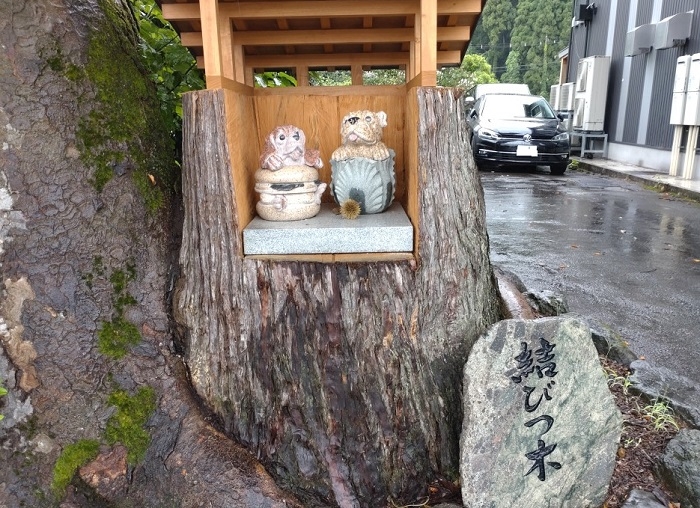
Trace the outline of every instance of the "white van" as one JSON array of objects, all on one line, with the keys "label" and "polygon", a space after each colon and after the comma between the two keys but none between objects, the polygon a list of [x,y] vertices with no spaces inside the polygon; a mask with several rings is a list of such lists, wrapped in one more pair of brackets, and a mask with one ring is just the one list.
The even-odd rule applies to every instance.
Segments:
[{"label": "white van", "polygon": [[523,94],[530,95],[530,91],[527,84],[505,83],[492,83],[488,84],[480,84],[475,86],[474,93],[474,101],[486,94]]}]

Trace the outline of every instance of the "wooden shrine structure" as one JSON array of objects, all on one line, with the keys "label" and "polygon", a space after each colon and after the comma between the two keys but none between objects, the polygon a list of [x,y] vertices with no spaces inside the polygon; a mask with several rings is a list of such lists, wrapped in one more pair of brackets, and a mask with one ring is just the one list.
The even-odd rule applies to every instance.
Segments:
[{"label": "wooden shrine structure", "polygon": [[352,69],[353,85],[362,85],[362,70],[378,68],[403,68],[411,85],[434,86],[436,69],[441,65],[459,65],[486,0],[253,0],[243,1],[211,0],[161,0],[164,17],[169,20],[180,34],[182,42],[196,57],[199,66],[205,69],[208,89],[219,88],[228,80],[253,86],[253,73],[268,70],[285,70],[295,74],[300,86],[308,85],[308,70]]},{"label": "wooden shrine structure", "polygon": [[[385,506],[389,497],[402,505],[425,494],[431,480],[458,472],[462,371],[473,342],[501,316],[500,298],[489,259],[483,193],[465,133],[464,105],[457,90],[435,87],[438,65],[459,65],[485,0],[161,0],[162,9],[205,70],[207,89],[183,97],[183,196],[185,213],[180,261],[181,274],[174,297],[174,315],[194,391],[220,419],[227,433],[250,449],[281,484],[294,492],[308,506]],[[387,112],[384,143],[395,150],[396,196],[413,229],[413,251],[259,255],[245,255],[243,233],[255,217],[254,175],[265,136],[279,125],[294,124],[305,131],[307,148],[318,149],[326,166],[318,172],[322,181],[330,182],[329,156],[340,144],[340,123],[345,113],[363,109]],[[362,70],[397,67],[406,71],[406,84],[391,86],[362,86]],[[345,87],[308,87],[308,71],[350,69],[354,85]],[[254,88],[254,72],[285,71],[296,76],[299,86],[288,88]]]}]

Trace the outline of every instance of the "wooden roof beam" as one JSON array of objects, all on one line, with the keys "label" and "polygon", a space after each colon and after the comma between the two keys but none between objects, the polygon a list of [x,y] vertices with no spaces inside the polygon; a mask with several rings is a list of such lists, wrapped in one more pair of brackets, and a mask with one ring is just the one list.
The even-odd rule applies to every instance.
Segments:
[{"label": "wooden roof beam", "polygon": [[[363,66],[398,66],[407,64],[409,59],[409,52],[395,52],[393,53],[353,53],[331,54],[298,54],[293,56],[279,55],[250,55],[246,57],[246,66],[257,68],[281,68],[298,66],[304,64],[312,68],[333,66],[350,67],[354,64],[359,64]],[[461,51],[456,50],[452,51],[438,51],[437,56],[438,64],[445,65],[454,65],[460,63]]]},{"label": "wooden roof beam", "polygon": [[[320,16],[335,17],[393,16],[412,15],[416,14],[420,7],[420,0],[357,0],[333,2],[303,1],[292,1],[270,3],[249,1],[226,3],[221,3],[219,7],[220,15],[238,19],[293,18],[316,18]],[[481,13],[481,0],[438,0],[437,9],[438,15],[444,15],[477,14]],[[195,20],[200,17],[198,4],[167,3],[162,5],[163,16],[170,21]]]},{"label": "wooden roof beam", "polygon": [[[373,18],[369,16],[365,16],[363,19],[363,28],[368,29],[368,28],[372,28],[373,24]],[[372,48],[372,44],[366,43],[364,44],[363,45],[363,51],[366,52],[371,52]]]},{"label": "wooden roof beam", "polygon": [[[437,11],[435,2],[428,0],[421,0],[421,10],[420,19],[416,19],[417,26],[420,26],[420,64],[421,82],[423,86],[436,86],[437,53],[438,41],[443,40],[448,40],[446,36],[438,37],[438,31],[442,31],[456,34],[462,31],[456,27],[451,27],[440,29],[436,27]],[[467,34],[468,39],[469,28],[465,26]]]},{"label": "wooden roof beam", "polygon": [[[359,64],[363,66],[400,66],[408,64],[410,53],[406,51],[391,53],[361,53],[327,54],[269,55],[250,55],[245,58],[246,67],[259,68],[288,68],[304,66],[312,68],[335,66],[350,67],[354,64]],[[458,65],[461,60],[461,52],[457,50],[451,51],[437,51],[437,65]],[[204,61],[202,57],[197,57],[197,66],[203,69]]]},{"label": "wooden roof beam", "polygon": [[206,45],[200,32],[200,42],[199,46],[204,48],[204,58],[207,63],[207,73],[212,76],[223,76],[223,70],[221,56],[222,52],[219,21],[220,16],[218,0],[202,0],[196,6],[199,12],[201,8],[202,31],[207,34]]},{"label": "wooden roof beam", "polygon": [[[454,15],[449,15],[446,24],[446,26],[450,27],[457,26],[458,16]],[[442,50],[447,49],[447,45],[443,42],[442,41],[437,49]]]},{"label": "wooden roof beam", "polygon": [[[289,30],[289,28],[287,20],[283,18],[279,18],[281,19],[277,19],[277,25],[280,30]],[[295,53],[295,51],[294,46],[290,45],[286,45],[288,46],[285,46],[285,51],[287,54],[291,54]]]},{"label": "wooden roof beam", "polygon": [[[311,30],[267,31],[255,31],[235,32],[233,36],[235,43],[245,46],[262,46],[295,44],[302,45],[327,44],[352,44],[406,42],[414,39],[414,28],[400,28],[376,29],[345,29]],[[464,41],[470,39],[470,27],[441,27],[437,29],[437,42],[448,41]],[[181,37],[182,45],[192,47],[202,47],[202,34],[198,32],[182,32]]]},{"label": "wooden roof beam", "polygon": [[[328,18],[325,17],[320,19],[321,29],[326,30],[330,30],[332,27],[331,22],[332,21]],[[324,44],[324,52],[328,53],[332,53],[333,51],[333,45],[331,44]]]}]

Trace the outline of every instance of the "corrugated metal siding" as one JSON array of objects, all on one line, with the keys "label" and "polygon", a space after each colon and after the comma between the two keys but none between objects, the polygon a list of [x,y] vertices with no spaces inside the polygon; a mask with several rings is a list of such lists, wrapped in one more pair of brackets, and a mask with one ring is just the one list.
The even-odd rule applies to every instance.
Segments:
[{"label": "corrugated metal siding", "polygon": [[656,66],[654,75],[652,95],[653,99],[650,106],[649,123],[646,140],[647,146],[666,149],[671,148],[673,137],[673,127],[669,124],[669,120],[672,97],[672,90],[675,73],[676,61],[679,56],[700,52],[700,39],[697,35],[700,31],[697,27],[700,26],[700,10],[698,10],[697,0],[665,0],[662,5],[661,19],[682,12],[687,12],[694,9],[693,22],[693,35],[685,46],[665,49],[656,51]]},{"label": "corrugated metal siding", "polygon": [[[629,16],[634,18],[636,26],[651,23],[654,7],[654,0],[638,0],[636,12],[630,13],[629,1],[611,0],[597,1],[598,11],[586,34],[586,27],[582,26],[573,29],[569,57],[569,68],[567,81],[575,81],[578,62],[582,57],[606,53],[608,25],[611,11],[611,2],[618,1],[612,50],[608,100],[608,110],[605,127],[611,141],[636,144],[639,130],[645,73],[649,55],[623,56]],[[691,39],[683,47],[655,50],[655,65],[646,140],[646,145],[654,148],[671,149],[673,130],[669,123],[673,79],[677,56],[700,53],[700,9],[697,0],[662,0],[661,19],[677,13],[694,10]],[[624,132],[616,132],[618,117],[623,113],[618,111],[623,87],[627,87],[628,95],[624,120]],[[630,75],[627,82],[622,82],[624,65],[627,58],[630,66]],[[588,34],[588,52],[584,53]],[[573,7],[579,2],[573,1]]]},{"label": "corrugated metal siding", "polygon": [[650,23],[652,17],[654,0],[638,0],[636,22],[636,26],[638,26]]},{"label": "corrugated metal siding", "polygon": [[[648,58],[648,54],[636,55],[632,57],[625,57],[623,53],[622,58],[631,58],[630,76],[628,81],[625,85],[629,88],[625,116],[624,130],[621,142],[636,143],[639,130],[641,114],[642,99],[644,88],[644,80]],[[654,0],[638,0],[635,21],[635,26],[637,27],[651,22],[654,4]]]},{"label": "corrugated metal siding", "polygon": [[579,60],[584,57],[585,39],[586,31],[582,24],[581,26],[572,28],[572,36],[571,45],[569,53],[569,64],[567,78],[567,82],[573,82],[576,80],[576,76]]},{"label": "corrugated metal siding", "polygon": [[608,115],[606,127],[606,132],[608,132],[610,141],[621,141],[623,133],[616,132],[619,113],[617,105],[620,103],[622,88],[627,84],[622,82],[623,77],[624,59],[624,51],[630,6],[628,2],[620,2],[617,7],[611,61],[608,100]]},{"label": "corrugated metal siding", "polygon": [[590,25],[590,32],[589,36],[587,56],[601,55],[605,55],[607,42],[608,25],[610,14],[610,4],[607,2],[596,2],[597,10],[594,20]]},{"label": "corrugated metal siding", "polygon": [[671,107],[673,84],[677,57],[682,55],[681,48],[672,48],[662,51],[657,51],[655,73],[653,82],[652,99],[650,106],[649,119],[646,140],[646,146],[660,148],[671,148],[673,138],[673,128],[669,122]]},{"label": "corrugated metal siding", "polygon": [[627,108],[625,118],[625,125],[622,140],[623,142],[636,143],[638,128],[639,128],[641,103],[643,88],[643,82],[646,65],[646,55],[639,55],[632,58],[629,82],[627,83],[628,93]]},{"label": "corrugated metal siding", "polygon": [[[608,30],[608,24],[610,21],[610,2],[596,2],[597,11],[594,17],[594,21],[589,25],[589,35],[587,56],[602,55],[606,55]],[[607,126],[609,122],[611,107],[606,107],[604,123],[604,129],[607,133]],[[608,86],[606,105],[610,104],[610,100],[611,87]]]},{"label": "corrugated metal siding", "polygon": [[[588,56],[601,55],[605,55],[608,26],[608,21],[610,17],[610,4],[607,2],[596,2],[597,12],[593,21],[587,26],[581,25],[572,29],[572,41],[569,54],[569,67],[567,77],[567,82],[573,82],[576,78],[576,72],[579,60]],[[588,46],[586,49],[586,38],[588,38]],[[579,2],[574,2],[575,6]]]}]

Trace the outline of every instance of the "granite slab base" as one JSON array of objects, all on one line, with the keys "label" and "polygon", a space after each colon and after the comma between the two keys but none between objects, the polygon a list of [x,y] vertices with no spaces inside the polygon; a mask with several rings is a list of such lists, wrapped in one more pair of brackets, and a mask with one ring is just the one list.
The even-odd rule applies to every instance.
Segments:
[{"label": "granite slab base", "polygon": [[361,215],[355,219],[347,219],[333,213],[334,204],[323,203],[318,215],[309,219],[281,222],[267,221],[257,217],[243,230],[244,255],[321,254],[401,252],[411,252],[413,248],[413,227],[401,205],[395,201],[386,211],[377,214]]}]

